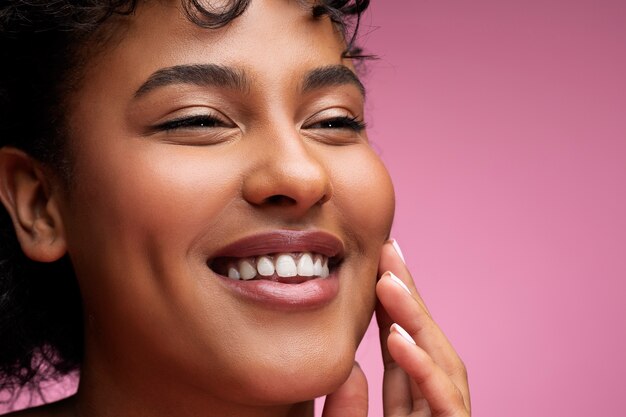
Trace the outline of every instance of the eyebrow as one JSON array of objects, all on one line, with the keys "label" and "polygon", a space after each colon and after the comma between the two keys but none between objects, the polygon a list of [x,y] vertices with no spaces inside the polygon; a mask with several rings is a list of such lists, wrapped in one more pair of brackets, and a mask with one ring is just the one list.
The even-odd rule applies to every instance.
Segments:
[{"label": "eyebrow", "polygon": [[248,80],[243,72],[229,67],[213,64],[193,64],[191,65],[181,65],[160,69],[153,73],[135,92],[134,97],[138,98],[158,88],[174,84],[190,84],[204,86],[224,87],[242,91],[247,91],[249,86]]},{"label": "eyebrow", "polygon": [[310,71],[305,77],[303,87],[303,92],[307,92],[313,90],[327,87],[338,86],[349,84],[356,86],[359,90],[363,97],[365,97],[365,87],[354,72],[342,65],[333,65],[319,68]]},{"label": "eyebrow", "polygon": [[[190,65],[178,65],[157,70],[135,91],[134,98],[139,98],[158,88],[176,84],[190,84],[203,86],[228,88],[248,92],[250,83],[244,72],[233,68],[214,64],[192,64]],[[305,75],[302,89],[303,93],[322,88],[351,84],[357,87],[361,94],[365,97],[365,88],[355,73],[343,65],[332,65],[313,69]]]}]

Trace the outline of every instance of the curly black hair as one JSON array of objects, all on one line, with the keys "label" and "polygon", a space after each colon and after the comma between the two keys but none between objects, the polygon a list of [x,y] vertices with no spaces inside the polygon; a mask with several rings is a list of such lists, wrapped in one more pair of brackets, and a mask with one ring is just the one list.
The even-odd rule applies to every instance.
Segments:
[{"label": "curly black hair", "polygon": [[[22,150],[52,169],[61,178],[71,182],[71,161],[65,145],[64,107],[66,99],[79,82],[82,63],[85,59],[85,46],[92,48],[97,43],[100,30],[112,17],[134,14],[138,0],[3,0],[0,6],[0,147],[11,146]],[[35,391],[42,382],[61,377],[80,368],[83,355],[83,325],[81,298],[71,263],[67,256],[59,261],[44,264],[30,260],[22,253],[7,211],[0,207],[0,392],[18,392],[25,388]],[[316,19],[326,16],[340,28],[346,39],[345,57],[360,57],[354,43],[360,15],[368,6],[370,0],[320,0],[313,2],[302,0]],[[189,20],[205,29],[224,27],[244,12],[251,0],[232,0],[217,10],[208,8],[202,0],[181,0],[181,5]]]}]

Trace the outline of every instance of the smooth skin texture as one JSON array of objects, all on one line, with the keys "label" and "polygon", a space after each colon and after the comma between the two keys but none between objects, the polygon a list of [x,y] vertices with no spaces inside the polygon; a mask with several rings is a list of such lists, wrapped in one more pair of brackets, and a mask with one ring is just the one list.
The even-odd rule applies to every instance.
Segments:
[{"label": "smooth skin texture", "polygon": [[[381,348],[385,370],[383,384],[383,416],[388,417],[470,417],[471,408],[466,368],[450,343],[432,318],[402,258],[390,240],[382,248],[379,270],[380,277],[376,287],[378,302],[376,314],[380,332]],[[366,377],[356,363],[347,381],[335,392],[327,397],[323,417],[366,417],[368,408]],[[399,324],[403,330],[396,330]]]},{"label": "smooth skin texture", "polygon": [[[75,178],[70,190],[64,189],[51,173],[23,153],[9,149],[0,150],[1,198],[12,216],[24,252],[35,261],[51,261],[69,252],[81,287],[85,313],[86,354],[77,395],[58,404],[27,411],[21,415],[90,416],[312,416],[312,398],[329,393],[324,416],[364,416],[367,412],[366,384],[361,371],[354,367],[354,355],[379,297],[378,311],[385,362],[385,415],[399,416],[431,409],[434,415],[462,415],[458,405],[470,403],[462,363],[424,310],[406,268],[390,244],[384,244],[391,226],[394,207],[393,189],[387,171],[369,145],[365,132],[346,121],[363,118],[363,97],[358,81],[336,72],[323,83],[306,83],[316,71],[339,67],[353,71],[350,61],[340,59],[345,44],[327,19],[315,20],[297,1],[257,0],[233,24],[218,30],[204,30],[190,23],[172,1],[141,4],[135,16],[122,18],[107,48],[91,56],[68,113]],[[338,296],[322,307],[285,311],[245,300],[230,291],[206,264],[221,248],[241,238],[273,230],[326,231],[341,240],[346,254],[338,270],[340,286]],[[180,66],[200,68],[201,78],[178,75],[166,82],[148,82]],[[389,329],[393,320],[407,329],[418,344],[410,345]],[[391,270],[414,291],[410,296],[381,271]],[[216,81],[215,66],[228,69],[229,76]]]}]

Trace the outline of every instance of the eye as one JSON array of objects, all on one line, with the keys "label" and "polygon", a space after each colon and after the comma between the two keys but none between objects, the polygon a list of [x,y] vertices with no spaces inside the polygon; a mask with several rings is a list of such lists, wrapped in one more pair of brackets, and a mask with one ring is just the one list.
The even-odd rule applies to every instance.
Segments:
[{"label": "eye", "polygon": [[185,129],[198,129],[221,128],[230,128],[235,127],[233,123],[211,115],[191,115],[166,121],[153,127],[153,131],[173,131]]},{"label": "eye", "polygon": [[361,116],[353,116],[355,113],[343,108],[330,108],[317,113],[305,121],[301,127],[301,132],[306,136],[321,143],[331,145],[340,145],[340,146],[367,142],[367,137],[365,133],[366,125]]},{"label": "eye", "polygon": [[357,116],[352,117],[348,116],[336,116],[312,123],[302,127],[308,129],[333,129],[350,130],[358,133],[362,131],[366,128],[366,124]]},{"label": "eye", "polygon": [[166,143],[172,144],[194,146],[201,146],[214,145],[228,142],[236,138],[240,131],[237,124],[222,113],[216,110],[203,108],[199,109],[186,109],[186,111],[172,114],[148,128],[146,134]]}]

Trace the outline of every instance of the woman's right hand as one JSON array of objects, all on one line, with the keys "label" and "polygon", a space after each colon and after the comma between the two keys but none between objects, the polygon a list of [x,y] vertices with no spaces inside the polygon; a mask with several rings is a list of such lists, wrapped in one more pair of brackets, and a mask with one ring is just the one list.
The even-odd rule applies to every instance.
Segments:
[{"label": "woman's right hand", "polygon": [[[379,267],[379,281],[376,288],[379,301],[376,312],[379,329],[384,370],[383,390],[384,417],[470,417],[470,400],[466,369],[463,363],[441,330],[433,320],[417,290],[396,244],[389,242],[383,246]],[[350,376],[338,390],[327,397],[322,417],[366,417],[368,408],[367,383],[362,370],[355,364]]]}]

